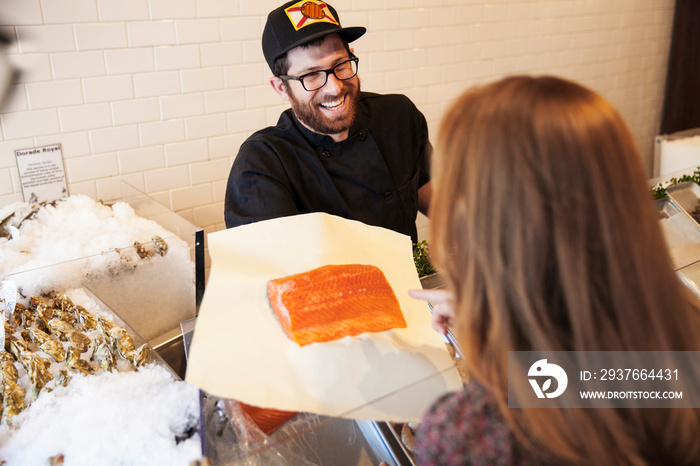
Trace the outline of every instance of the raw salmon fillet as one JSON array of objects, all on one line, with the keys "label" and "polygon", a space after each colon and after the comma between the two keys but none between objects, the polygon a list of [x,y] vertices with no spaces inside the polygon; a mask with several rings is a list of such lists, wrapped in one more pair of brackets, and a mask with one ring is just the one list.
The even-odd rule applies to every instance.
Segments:
[{"label": "raw salmon fillet", "polygon": [[269,435],[279,428],[298,413],[296,412],[287,411],[268,408],[262,408],[255,406],[246,404],[241,402],[240,405],[242,412],[246,413],[251,419],[261,430],[264,434]]},{"label": "raw salmon fillet", "polygon": [[306,272],[270,281],[268,285],[268,296],[271,306],[287,336],[301,346],[316,342],[325,342],[369,332],[379,332],[395,328],[405,328],[407,325],[394,292],[380,269],[374,266],[357,264],[325,266]]}]

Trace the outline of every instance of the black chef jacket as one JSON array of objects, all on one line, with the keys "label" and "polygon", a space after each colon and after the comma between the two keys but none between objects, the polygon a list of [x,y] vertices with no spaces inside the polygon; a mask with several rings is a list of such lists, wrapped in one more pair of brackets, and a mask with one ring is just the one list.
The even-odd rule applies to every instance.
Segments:
[{"label": "black chef jacket", "polygon": [[390,229],[410,236],[417,242],[416,219],[418,208],[417,189],[429,181],[429,159],[431,150],[425,118],[410,100],[402,95],[383,95],[362,92],[356,118],[346,141],[334,142],[331,137],[312,132],[301,124],[290,109],[283,112],[276,126],[263,129],[250,136],[241,146],[229,175],[225,201],[225,221],[228,228],[261,220],[305,213],[322,212]]}]

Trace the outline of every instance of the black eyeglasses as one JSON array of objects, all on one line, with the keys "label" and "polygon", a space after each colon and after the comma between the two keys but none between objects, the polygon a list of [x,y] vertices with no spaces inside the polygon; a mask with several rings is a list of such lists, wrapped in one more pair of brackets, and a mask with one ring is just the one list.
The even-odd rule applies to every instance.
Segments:
[{"label": "black eyeglasses", "polygon": [[328,69],[315,71],[298,77],[286,75],[279,75],[278,77],[284,80],[293,80],[300,81],[303,87],[307,91],[314,91],[320,89],[326,84],[329,74],[333,73],[338,80],[347,80],[353,78],[358,73],[358,66],[359,58],[354,57],[339,63]]}]

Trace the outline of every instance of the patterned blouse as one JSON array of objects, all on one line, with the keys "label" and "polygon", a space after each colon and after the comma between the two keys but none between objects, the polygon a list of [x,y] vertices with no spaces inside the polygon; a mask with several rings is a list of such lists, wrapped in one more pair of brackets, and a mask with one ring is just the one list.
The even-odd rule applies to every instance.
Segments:
[{"label": "patterned blouse", "polygon": [[448,394],[437,400],[423,419],[416,434],[416,458],[418,465],[459,465],[510,466],[543,465],[532,453],[525,450],[516,440],[498,409],[491,395],[480,384],[471,382],[460,392]]}]

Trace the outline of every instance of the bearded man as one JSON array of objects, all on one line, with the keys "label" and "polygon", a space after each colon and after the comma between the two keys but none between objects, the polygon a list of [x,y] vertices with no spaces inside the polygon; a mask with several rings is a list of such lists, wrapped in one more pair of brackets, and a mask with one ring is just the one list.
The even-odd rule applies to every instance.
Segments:
[{"label": "bearded man", "polygon": [[416,243],[417,235],[415,222],[418,210],[427,215],[430,199],[429,160],[431,150],[425,118],[412,102],[404,95],[383,95],[361,91],[357,74],[359,61],[348,44],[366,33],[365,27],[341,27],[337,11],[324,1],[302,0],[287,3],[269,13],[262,39],[263,54],[274,76],[270,80],[272,87],[292,107],[282,113],[276,125],[254,133],[241,146],[229,175],[225,201],[225,221],[228,228],[267,219],[313,212],[323,212],[408,234]]}]

